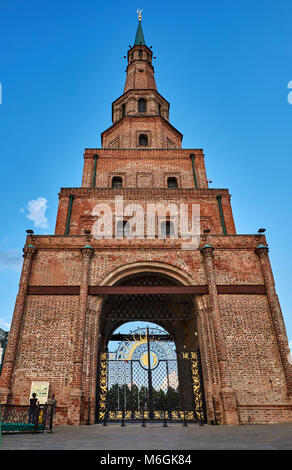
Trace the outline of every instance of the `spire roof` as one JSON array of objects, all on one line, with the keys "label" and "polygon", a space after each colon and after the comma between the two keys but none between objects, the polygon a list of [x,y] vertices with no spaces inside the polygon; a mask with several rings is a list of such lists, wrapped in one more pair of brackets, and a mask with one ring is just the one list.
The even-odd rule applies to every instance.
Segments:
[{"label": "spire roof", "polygon": [[146,45],[145,42],[144,36],[142,28],[141,22],[139,19],[139,21],[136,34],[134,45]]}]

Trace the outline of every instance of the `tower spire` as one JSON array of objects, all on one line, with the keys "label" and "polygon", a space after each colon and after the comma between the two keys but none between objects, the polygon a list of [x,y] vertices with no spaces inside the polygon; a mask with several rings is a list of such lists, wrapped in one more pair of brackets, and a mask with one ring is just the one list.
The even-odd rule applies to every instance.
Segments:
[{"label": "tower spire", "polygon": [[145,43],[141,22],[141,10],[138,10],[138,26],[134,45],[128,50],[127,54],[128,64],[126,70],[127,75],[123,94],[116,100],[112,104],[112,117],[113,125],[102,133],[102,148],[137,148],[141,147],[164,148],[181,148],[182,134],[169,123],[169,103],[157,91],[152,62],[152,50]]}]

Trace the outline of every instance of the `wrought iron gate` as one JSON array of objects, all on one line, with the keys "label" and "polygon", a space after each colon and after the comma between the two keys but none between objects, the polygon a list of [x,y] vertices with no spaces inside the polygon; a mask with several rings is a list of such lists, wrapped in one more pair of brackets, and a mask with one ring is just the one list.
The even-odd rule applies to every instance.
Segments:
[{"label": "wrought iron gate", "polygon": [[145,329],[139,329],[129,335],[113,335],[111,340],[121,340],[116,352],[103,353],[100,355],[99,370],[99,389],[97,407],[97,421],[106,423],[108,421],[130,421],[159,420],[205,422],[205,407],[203,389],[202,389],[199,351],[185,351],[178,355],[171,337],[163,331],[157,328]]}]

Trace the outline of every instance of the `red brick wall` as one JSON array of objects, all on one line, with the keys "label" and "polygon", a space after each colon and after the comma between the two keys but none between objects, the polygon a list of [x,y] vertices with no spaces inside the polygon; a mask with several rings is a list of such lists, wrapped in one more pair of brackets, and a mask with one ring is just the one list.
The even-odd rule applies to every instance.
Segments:
[{"label": "red brick wall", "polygon": [[148,147],[155,149],[161,148],[163,149],[171,147],[177,148],[181,148],[181,143],[182,137],[180,133],[162,117],[158,116],[142,116],[136,117],[126,116],[121,120],[102,133],[102,148],[112,148],[110,147],[124,149],[139,147],[139,134],[146,134],[148,138]]},{"label": "red brick wall", "polygon": [[95,187],[100,188],[110,187],[111,177],[113,173],[117,174],[121,173],[125,175],[125,182],[124,187],[131,188],[137,187],[137,173],[149,173],[153,175],[153,179],[148,187],[163,188],[167,188],[165,179],[168,173],[176,173],[179,177],[179,187],[184,188],[195,188],[190,154],[195,154],[195,165],[198,188],[208,188],[203,151],[198,149],[171,149],[167,150],[163,149],[151,149],[147,150],[131,149],[120,150],[116,149],[86,149],[84,156],[84,168],[82,182],[82,187],[92,188],[94,168],[94,154],[98,155]]},{"label": "red brick wall", "polygon": [[[175,204],[179,210],[181,204],[188,204],[190,213],[189,220],[191,219],[192,204],[200,206],[201,228],[201,232],[205,229],[210,229],[212,234],[219,234],[223,232],[217,198],[218,191],[214,190],[207,193],[203,190],[194,191],[180,190],[172,190],[170,194],[166,189],[159,189],[155,190],[141,188],[141,189],[118,190],[110,189],[92,189],[85,191],[75,189],[62,191],[60,200],[59,211],[55,233],[61,236],[65,231],[68,209],[68,200],[69,194],[74,194],[74,200],[72,208],[70,223],[70,235],[84,234],[84,229],[92,229],[96,217],[93,210],[96,205],[102,202],[111,208],[114,224],[114,217],[115,197],[119,196],[123,196],[124,209],[130,204],[140,204],[143,209],[145,216],[145,232],[146,230],[146,221],[147,205],[159,203],[166,207],[170,204]],[[222,198],[222,202],[227,233],[231,234],[235,233],[234,223],[230,205],[228,192],[221,190]]]},{"label": "red brick wall", "polygon": [[[266,295],[246,295],[220,294],[218,298],[232,387],[235,392],[240,423],[288,421],[292,419],[291,401],[287,396],[286,385],[275,332],[271,318],[268,301]],[[80,300],[78,295],[29,295],[26,300],[11,389],[15,403],[27,403],[32,379],[50,381],[51,392],[55,393],[58,404],[58,423],[66,423],[73,377],[74,356]],[[148,270],[157,270],[161,266],[168,266],[175,272],[183,274],[191,285],[205,285],[207,280],[201,251],[183,251],[177,245],[172,247],[169,240],[157,240],[155,245],[141,239],[136,248],[125,241],[90,240],[94,250],[90,263],[88,285],[101,285],[119,268],[148,265]],[[34,255],[29,286],[81,285],[82,257],[80,249],[85,243],[85,236],[58,237],[40,236],[32,240],[38,252]],[[201,247],[207,242],[214,246],[214,263],[216,283],[220,285],[263,284],[260,264],[254,250],[259,242],[256,236],[208,236],[208,240],[202,240]],[[98,337],[90,325],[97,321],[100,311],[96,304],[97,298],[89,296],[87,328],[84,333],[86,355],[83,367],[93,403],[95,395]],[[204,348],[208,346],[210,339],[200,337],[203,369],[206,390],[217,390],[205,368]],[[90,376],[86,376],[86,370],[91,370]],[[208,366],[215,360],[213,355]]]},{"label": "red brick wall", "polygon": [[72,368],[73,362],[75,325],[78,314],[79,296],[55,296],[28,296],[27,299],[20,341],[18,345],[13,391],[14,403],[27,404],[29,400],[31,381],[50,381],[50,393],[55,393],[59,406],[64,407],[68,406],[69,389],[72,378]]}]

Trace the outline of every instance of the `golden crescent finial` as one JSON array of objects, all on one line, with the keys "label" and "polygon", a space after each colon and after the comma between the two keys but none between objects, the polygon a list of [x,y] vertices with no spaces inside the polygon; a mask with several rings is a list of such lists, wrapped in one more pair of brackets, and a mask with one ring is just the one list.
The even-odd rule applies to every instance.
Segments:
[{"label": "golden crescent finial", "polygon": [[142,19],[142,14],[141,14],[143,10],[139,9],[137,10],[138,16],[138,20],[141,21]]}]

